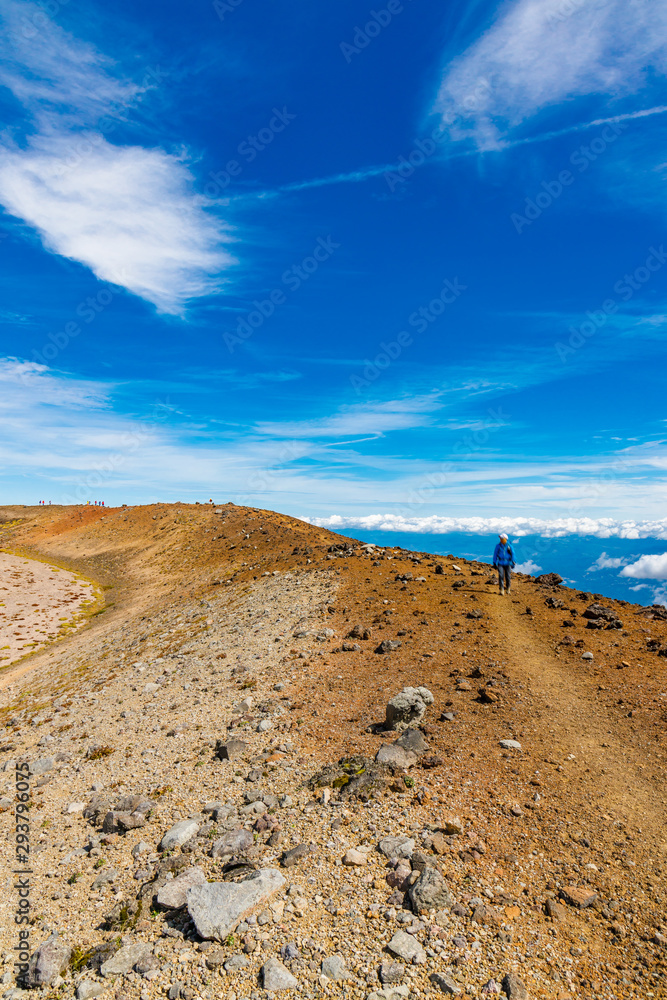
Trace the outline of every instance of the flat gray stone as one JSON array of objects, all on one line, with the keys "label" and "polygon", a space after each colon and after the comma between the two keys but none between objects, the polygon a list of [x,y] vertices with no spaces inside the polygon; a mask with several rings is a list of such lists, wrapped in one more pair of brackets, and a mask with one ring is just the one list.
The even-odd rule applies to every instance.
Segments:
[{"label": "flat gray stone", "polygon": [[84,980],[78,984],[76,992],[77,1000],[91,1000],[96,997],[100,996],[106,992],[108,988],[108,984],[102,982],[91,980]]},{"label": "flat gray stone", "polygon": [[224,964],[225,971],[236,971],[249,967],[250,961],[246,955],[242,954],[238,954],[231,956]]},{"label": "flat gray stone", "polygon": [[378,990],[369,993],[366,1000],[405,1000],[410,994],[409,988],[403,985],[391,986],[389,985]]},{"label": "flat gray stone", "polygon": [[395,744],[384,744],[378,751],[375,758],[377,763],[398,767],[406,770],[418,762],[419,757],[416,754]]},{"label": "flat gray stone", "polygon": [[213,842],[210,855],[214,858],[229,856],[246,851],[253,846],[254,841],[253,832],[240,828],[228,832]]},{"label": "flat gray stone", "polygon": [[205,884],[207,880],[203,870],[198,867],[193,867],[184,871],[175,878],[167,881],[159,890],[157,894],[157,901],[159,905],[167,909],[178,909],[186,905],[187,897],[187,890],[193,886]]},{"label": "flat gray stone", "polygon": [[430,748],[422,733],[419,730],[407,728],[395,742],[396,745],[415,754],[419,757],[426,753]]},{"label": "flat gray stone", "polygon": [[380,965],[378,973],[382,985],[399,983],[404,978],[405,970],[403,966],[398,963],[391,961],[383,961]]},{"label": "flat gray stone", "polygon": [[177,823],[164,834],[159,846],[159,850],[168,850],[184,844],[197,834],[201,824],[196,820],[186,819]]},{"label": "flat gray stone", "polygon": [[323,959],[321,968],[322,974],[331,980],[338,981],[346,981],[349,977],[349,973],[346,967],[344,958],[337,954]]},{"label": "flat gray stone", "polygon": [[400,930],[395,932],[387,947],[393,954],[407,962],[417,964],[422,964],[426,962],[427,956],[425,951],[414,936]]},{"label": "flat gray stone", "polygon": [[502,984],[502,988],[509,1000],[529,1000],[529,994],[525,985],[517,975],[513,973],[507,973],[503,979]]},{"label": "flat gray stone", "polygon": [[205,939],[215,939],[223,942],[242,919],[259,905],[263,903],[284,885],[286,881],[279,871],[272,869],[261,869],[240,883],[208,883],[198,886],[194,886],[187,890],[187,908],[200,936]]},{"label": "flat gray stone", "polygon": [[416,846],[414,839],[400,836],[383,838],[379,843],[378,848],[381,853],[390,860],[392,857],[403,858],[410,858]]},{"label": "flat gray stone", "polygon": [[462,991],[458,985],[453,980],[447,976],[439,973],[435,973],[430,976],[430,980],[439,990],[448,995],[460,995]]},{"label": "flat gray stone", "polygon": [[308,856],[311,852],[310,846],[304,843],[284,852],[280,860],[283,867],[291,867],[295,865],[304,858]]},{"label": "flat gray stone", "polygon": [[512,749],[521,750],[522,748],[521,743],[515,740],[509,739],[503,739],[499,741],[500,746],[504,749]]},{"label": "flat gray stone", "polygon": [[71,947],[64,942],[57,934],[51,934],[36,950],[29,959],[28,968],[25,978],[25,983],[29,988],[33,988],[52,984],[67,967],[71,956]]},{"label": "flat gray stone", "polygon": [[55,766],[55,761],[53,757],[47,757],[34,760],[29,765],[31,774],[36,775],[45,773],[52,770]]},{"label": "flat gray stone", "polygon": [[415,914],[451,907],[454,902],[444,878],[436,868],[426,867],[414,885],[410,887],[408,893]]},{"label": "flat gray stone", "polygon": [[298,981],[278,959],[271,958],[260,968],[262,983],[265,990],[270,991],[276,991],[286,989],[298,989]]},{"label": "flat gray stone", "polygon": [[134,969],[135,964],[152,953],[152,949],[150,945],[146,943],[138,943],[122,947],[101,966],[100,970],[102,977],[107,977],[115,975],[126,975]]}]

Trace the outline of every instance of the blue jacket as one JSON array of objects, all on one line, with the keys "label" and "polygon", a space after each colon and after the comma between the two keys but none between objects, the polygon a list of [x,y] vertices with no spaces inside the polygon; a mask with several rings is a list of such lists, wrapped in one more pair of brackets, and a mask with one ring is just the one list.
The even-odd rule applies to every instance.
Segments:
[{"label": "blue jacket", "polygon": [[509,543],[505,544],[499,542],[495,548],[493,558],[493,567],[510,565],[513,569],[515,565],[512,547]]}]

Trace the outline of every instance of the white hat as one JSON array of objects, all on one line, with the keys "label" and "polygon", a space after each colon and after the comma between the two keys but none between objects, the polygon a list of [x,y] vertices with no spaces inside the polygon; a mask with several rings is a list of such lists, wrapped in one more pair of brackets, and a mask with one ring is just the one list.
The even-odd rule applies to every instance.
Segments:
[{"label": "white hat", "polygon": [[499,536],[500,540],[509,538],[507,537],[509,536],[505,533],[501,533]]}]

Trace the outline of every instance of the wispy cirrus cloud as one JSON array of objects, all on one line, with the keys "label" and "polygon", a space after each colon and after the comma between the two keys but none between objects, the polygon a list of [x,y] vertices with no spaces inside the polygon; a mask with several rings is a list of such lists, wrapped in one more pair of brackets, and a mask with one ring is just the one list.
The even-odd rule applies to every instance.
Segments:
[{"label": "wispy cirrus cloud", "polygon": [[[667,9],[648,0],[586,0],[569,13],[563,0],[509,0],[501,6],[497,18],[484,34],[446,67],[435,106],[446,122],[456,120],[450,134],[456,139],[472,138],[478,148],[491,149],[502,147],[505,135],[546,109],[551,109],[580,97],[600,96],[614,101],[645,89],[652,75],[663,76],[667,43]],[[487,85],[480,90],[479,81],[484,80]]]},{"label": "wispy cirrus cloud", "polygon": [[73,37],[51,21],[28,40],[23,28],[27,14],[40,12],[38,6],[16,0],[0,0],[2,28],[0,83],[11,91],[24,109],[23,137],[3,138],[0,171],[0,205],[37,232],[46,250],[87,266],[100,280],[120,285],[166,313],[181,314],[190,300],[216,292],[223,284],[222,274],[235,263],[226,246],[232,238],[230,229],[208,210],[206,201],[196,193],[186,152],[171,153],[159,148],[115,145],[99,130],[100,117],[131,112],[133,102],[144,89],[121,75],[112,61],[90,45]]}]

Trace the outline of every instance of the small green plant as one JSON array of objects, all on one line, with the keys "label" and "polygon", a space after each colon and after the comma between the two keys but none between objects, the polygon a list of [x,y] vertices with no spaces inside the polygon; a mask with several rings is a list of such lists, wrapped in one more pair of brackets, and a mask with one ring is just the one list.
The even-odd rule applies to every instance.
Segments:
[{"label": "small green plant", "polygon": [[95,863],[93,867],[96,869],[100,869],[101,868],[106,864],[106,860],[103,858],[98,858]]},{"label": "small green plant", "polygon": [[227,937],[224,942],[225,945],[231,947],[233,946],[235,942],[235,938],[234,934],[230,933]]},{"label": "small green plant", "polygon": [[82,876],[82,872],[74,872],[67,880],[67,884],[71,885],[75,884]]},{"label": "small green plant", "polygon": [[415,783],[414,778],[413,778],[409,776],[405,776],[404,780],[406,787],[411,788],[415,787]]}]

